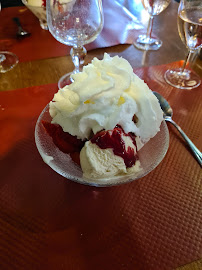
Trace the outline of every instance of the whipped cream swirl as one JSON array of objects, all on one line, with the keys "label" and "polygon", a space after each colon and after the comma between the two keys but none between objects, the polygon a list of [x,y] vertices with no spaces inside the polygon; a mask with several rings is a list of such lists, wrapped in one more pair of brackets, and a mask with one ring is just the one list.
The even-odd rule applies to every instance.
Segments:
[{"label": "whipped cream swirl", "polygon": [[49,111],[52,118],[52,122],[60,125],[64,131],[81,139],[89,139],[93,133],[95,134],[102,129],[111,130],[119,123],[126,133],[132,132],[139,136],[142,142],[144,143],[154,136],[159,130],[160,125],[163,119],[163,114],[157,99],[147,85],[134,73],[132,68],[128,61],[118,56],[112,57],[105,53],[103,60],[93,59],[92,63],[84,67],[82,72],[72,75],[74,82],[60,90],[55,94],[53,99],[49,105]]}]

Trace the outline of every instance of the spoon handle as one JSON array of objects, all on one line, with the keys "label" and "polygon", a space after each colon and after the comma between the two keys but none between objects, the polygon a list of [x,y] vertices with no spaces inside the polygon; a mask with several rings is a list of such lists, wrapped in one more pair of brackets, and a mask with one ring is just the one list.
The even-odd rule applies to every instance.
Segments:
[{"label": "spoon handle", "polygon": [[18,17],[14,17],[13,20],[17,25],[18,27],[22,28],[20,21]]},{"label": "spoon handle", "polygon": [[188,137],[180,127],[180,126],[175,123],[170,117],[165,117],[165,120],[171,123],[175,126],[182,136],[188,145],[195,156],[200,165],[201,167],[202,165],[202,154],[199,150]]}]

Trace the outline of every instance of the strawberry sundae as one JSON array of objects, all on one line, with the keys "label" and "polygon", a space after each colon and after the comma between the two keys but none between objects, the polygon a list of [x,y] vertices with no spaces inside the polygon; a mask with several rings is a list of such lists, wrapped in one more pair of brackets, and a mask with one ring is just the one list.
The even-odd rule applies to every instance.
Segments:
[{"label": "strawberry sundae", "polygon": [[42,122],[45,129],[52,138],[55,145],[63,152],[69,154],[74,161],[80,165],[83,172],[83,176],[88,179],[104,179],[124,175],[135,174],[141,171],[141,164],[138,157],[138,151],[160,130],[160,126],[163,119],[163,114],[157,99],[147,85],[138,76],[133,73],[133,69],[127,60],[117,56],[111,57],[105,53],[103,60],[93,59],[93,62],[84,67],[82,72],[72,75],[73,83],[61,89],[55,94],[53,99],[49,104],[49,112],[52,119],[52,123]]}]

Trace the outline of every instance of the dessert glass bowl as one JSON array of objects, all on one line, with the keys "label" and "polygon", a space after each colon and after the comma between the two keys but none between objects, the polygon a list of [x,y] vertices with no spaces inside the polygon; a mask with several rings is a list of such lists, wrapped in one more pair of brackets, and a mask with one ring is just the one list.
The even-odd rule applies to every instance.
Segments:
[{"label": "dessert glass bowl", "polygon": [[42,121],[51,122],[51,117],[49,113],[49,105],[47,105],[41,113],[37,121],[35,129],[35,139],[37,148],[45,163],[46,163],[54,170],[59,174],[70,180],[83,184],[102,187],[106,186],[110,186],[117,185],[129,182],[141,178],[146,175],[158,166],[158,165],[163,159],[168,149],[169,143],[169,134],[167,126],[164,120],[161,125],[160,130],[152,139],[150,139],[138,153],[139,159],[141,163],[142,169],[139,173],[108,178],[96,179],[89,179],[84,177],[80,166],[73,162],[73,161],[69,155],[64,153],[57,148],[43,126]]}]

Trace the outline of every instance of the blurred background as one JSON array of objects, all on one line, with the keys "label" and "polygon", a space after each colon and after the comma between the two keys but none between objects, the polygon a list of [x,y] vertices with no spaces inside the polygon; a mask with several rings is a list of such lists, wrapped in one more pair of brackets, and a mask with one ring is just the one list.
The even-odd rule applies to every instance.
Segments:
[{"label": "blurred background", "polygon": [[2,8],[14,6],[19,6],[23,5],[21,0],[1,0],[1,4]]}]

